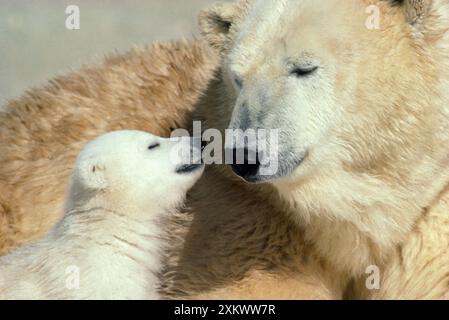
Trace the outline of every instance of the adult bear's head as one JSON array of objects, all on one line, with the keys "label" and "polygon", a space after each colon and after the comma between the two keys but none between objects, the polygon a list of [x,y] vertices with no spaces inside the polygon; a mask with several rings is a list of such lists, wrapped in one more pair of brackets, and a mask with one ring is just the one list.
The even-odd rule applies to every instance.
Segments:
[{"label": "adult bear's head", "polygon": [[[448,100],[446,76],[448,59],[446,47],[449,43],[446,35],[449,3],[442,0],[405,0],[401,1],[361,0],[242,0],[238,2],[219,4],[202,12],[200,24],[203,35],[210,45],[219,50],[222,56],[221,80],[225,90],[226,102],[220,106],[227,127],[233,129],[279,129],[279,170],[273,175],[263,177],[254,165],[233,165],[234,172],[250,182],[270,181],[280,189],[297,186],[320,173],[327,177],[342,171],[392,184],[405,183],[413,170],[419,168],[424,179],[424,170],[434,170],[428,165],[438,163],[448,153],[441,150],[441,132],[448,127],[441,107]],[[420,182],[421,175],[413,176]]]}]

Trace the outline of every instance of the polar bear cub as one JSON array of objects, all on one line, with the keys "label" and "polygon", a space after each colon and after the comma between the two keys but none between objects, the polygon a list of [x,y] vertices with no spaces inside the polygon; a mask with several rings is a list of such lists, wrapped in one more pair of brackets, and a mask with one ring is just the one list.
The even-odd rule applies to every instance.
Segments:
[{"label": "polar bear cub", "polygon": [[204,168],[200,161],[190,161],[189,154],[199,154],[193,146],[193,140],[188,138],[164,139],[140,131],[118,131],[104,135],[89,143],[79,155],[71,180],[64,218],[44,239],[23,247],[7,256],[0,258],[0,299],[157,299],[158,275],[162,268],[164,245],[164,221],[182,204],[187,192],[200,177]]}]

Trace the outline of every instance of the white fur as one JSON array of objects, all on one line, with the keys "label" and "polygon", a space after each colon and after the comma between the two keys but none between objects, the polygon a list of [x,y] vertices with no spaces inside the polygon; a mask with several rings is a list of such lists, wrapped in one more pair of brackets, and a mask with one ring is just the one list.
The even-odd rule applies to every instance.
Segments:
[{"label": "white fur", "polygon": [[[158,274],[161,270],[165,244],[163,227],[165,218],[181,204],[187,192],[201,175],[202,166],[193,172],[181,174],[176,171],[184,163],[183,158],[175,156],[182,150],[190,149],[190,139],[173,140],[158,138],[146,133],[134,131],[120,131],[107,134],[88,144],[78,158],[72,179],[65,216],[61,222],[42,240],[21,248],[7,256],[0,258],[0,299],[158,299]],[[79,288],[76,288],[76,279],[79,270]],[[160,144],[158,148],[148,149],[156,143]]]}]

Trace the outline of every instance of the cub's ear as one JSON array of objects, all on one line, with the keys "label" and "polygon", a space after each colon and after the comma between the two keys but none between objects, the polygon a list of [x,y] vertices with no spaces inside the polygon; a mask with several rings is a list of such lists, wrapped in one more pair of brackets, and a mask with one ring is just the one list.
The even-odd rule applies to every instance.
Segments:
[{"label": "cub's ear", "polygon": [[80,183],[82,187],[86,189],[99,190],[106,189],[107,185],[106,172],[106,168],[103,163],[104,163],[101,159],[95,158],[88,158],[86,159],[80,159],[76,165],[75,174],[75,179]]},{"label": "cub's ear", "polygon": [[204,10],[200,13],[199,20],[200,31],[203,36],[210,45],[215,48],[221,50],[224,48],[229,38],[229,31],[237,19],[239,12],[242,8],[242,3],[246,0],[242,0],[232,3],[217,3]]},{"label": "cub's ear", "polygon": [[398,3],[403,6],[405,13],[408,22],[414,26],[418,27],[423,25],[428,15],[429,15],[433,0],[397,0]]}]

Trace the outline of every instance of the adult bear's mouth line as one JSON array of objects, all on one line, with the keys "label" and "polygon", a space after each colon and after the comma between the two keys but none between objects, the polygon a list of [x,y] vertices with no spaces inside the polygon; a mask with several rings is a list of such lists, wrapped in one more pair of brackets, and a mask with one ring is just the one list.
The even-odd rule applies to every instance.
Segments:
[{"label": "adult bear's mouth line", "polygon": [[295,157],[286,161],[286,164],[281,164],[280,162],[280,166],[278,172],[274,177],[273,179],[286,177],[289,175],[304,163],[308,156],[309,155],[309,151],[305,151],[300,157],[295,156]]}]

